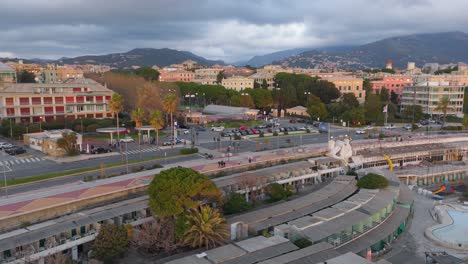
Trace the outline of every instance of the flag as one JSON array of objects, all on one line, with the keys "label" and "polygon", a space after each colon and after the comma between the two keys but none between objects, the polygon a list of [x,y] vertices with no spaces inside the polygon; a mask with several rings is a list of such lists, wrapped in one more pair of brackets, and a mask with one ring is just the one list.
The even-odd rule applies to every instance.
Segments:
[{"label": "flag", "polygon": [[388,107],[388,105],[385,105],[383,109],[383,113],[387,113]]}]

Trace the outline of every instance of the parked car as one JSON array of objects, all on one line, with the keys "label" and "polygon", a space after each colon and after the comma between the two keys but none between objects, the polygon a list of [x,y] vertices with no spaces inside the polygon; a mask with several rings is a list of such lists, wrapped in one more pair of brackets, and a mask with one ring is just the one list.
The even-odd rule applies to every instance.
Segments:
[{"label": "parked car", "polygon": [[429,125],[429,121],[427,120],[421,120],[420,123],[422,125]]},{"label": "parked car", "polygon": [[295,119],[290,119],[289,122],[291,123],[295,123],[298,121]]},{"label": "parked car", "polygon": [[406,124],[404,127],[404,129],[408,130],[412,130],[412,124]]},{"label": "parked car", "polygon": [[17,155],[21,154],[26,153],[26,151],[23,147],[15,146],[17,147],[9,148],[5,151],[5,152],[10,155]]},{"label": "parked car", "polygon": [[112,150],[107,148],[102,147],[99,147],[95,148],[91,150],[91,154],[99,154],[108,153],[112,152]]},{"label": "parked car", "polygon": [[125,137],[120,139],[120,143],[121,142],[127,143],[134,142],[134,139],[133,138],[129,136],[125,136]]},{"label": "parked car", "polygon": [[221,132],[221,136],[224,137],[233,137],[234,136],[234,132]]},{"label": "parked car", "polygon": [[181,131],[184,133],[182,134],[188,134],[191,132],[189,130],[185,129]]},{"label": "parked car", "polygon": [[218,126],[220,127],[212,127],[211,130],[212,131],[216,132],[220,132],[224,131],[225,128],[222,126]]},{"label": "parked car", "polygon": [[283,128],[282,126],[280,129],[279,127],[280,132],[284,132],[285,130],[284,126]]},{"label": "parked car", "polygon": [[307,121],[304,119],[300,119],[296,121],[299,123],[304,123]]},{"label": "parked car", "polygon": [[298,131],[298,128],[296,127],[292,127],[293,131]]},{"label": "parked car", "polygon": [[9,143],[5,142],[0,142],[0,149],[3,150],[3,149],[12,147],[13,145]]},{"label": "parked car", "polygon": [[238,130],[242,130],[240,131],[245,130],[249,129],[249,127],[247,126],[242,126],[238,128],[240,129]]},{"label": "parked car", "polygon": [[388,129],[392,129],[397,128],[392,124],[386,126],[383,128]]},{"label": "parked car", "polygon": [[257,129],[253,128],[251,128],[250,131],[254,134],[259,134],[259,131]]},{"label": "parked car", "polygon": [[258,128],[267,128],[267,124],[261,124],[263,125],[259,125]]},{"label": "parked car", "polygon": [[365,134],[366,132],[366,130],[364,129],[358,129],[357,131],[356,129],[356,134]]},{"label": "parked car", "polygon": [[246,136],[247,134],[246,130],[240,130],[239,132],[242,136]]},{"label": "parked car", "polygon": [[196,126],[195,129],[197,131],[206,131],[206,128],[205,128],[201,126]]}]

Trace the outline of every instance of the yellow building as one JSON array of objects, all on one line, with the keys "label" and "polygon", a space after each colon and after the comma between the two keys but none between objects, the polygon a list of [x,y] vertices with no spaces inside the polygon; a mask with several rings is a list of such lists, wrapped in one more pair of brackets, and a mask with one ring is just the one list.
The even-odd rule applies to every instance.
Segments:
[{"label": "yellow building", "polygon": [[357,100],[361,103],[365,101],[366,92],[363,87],[363,79],[352,76],[333,76],[329,77],[323,77],[322,79],[333,83],[340,92],[342,94],[348,93],[352,93],[356,96]]},{"label": "yellow building", "polygon": [[211,85],[217,84],[217,75],[223,70],[219,68],[205,68],[203,69],[196,69],[195,72],[195,76],[193,80],[195,82],[203,84],[213,84]]},{"label": "yellow building", "polygon": [[253,89],[254,87],[254,79],[248,77],[238,76],[234,76],[222,80],[222,86],[223,86],[227,89],[229,89],[239,91],[250,88]]}]

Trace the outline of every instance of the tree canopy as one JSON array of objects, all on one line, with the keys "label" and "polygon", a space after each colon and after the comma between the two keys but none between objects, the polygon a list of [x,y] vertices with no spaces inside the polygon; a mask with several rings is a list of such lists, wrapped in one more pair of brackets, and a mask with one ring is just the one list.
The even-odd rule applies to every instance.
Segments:
[{"label": "tree canopy", "polygon": [[103,224],[101,227],[92,247],[93,252],[93,256],[107,263],[113,263],[113,260],[117,258],[123,254],[126,250],[129,244],[129,239],[127,230],[125,226],[112,224]]},{"label": "tree canopy", "polygon": [[320,98],[323,103],[327,104],[336,99],[340,97],[340,93],[333,83],[315,78],[308,75],[302,74],[278,73],[275,78],[276,84],[280,88],[282,96],[286,98],[284,103],[284,107],[291,107],[299,105],[305,105],[307,102],[307,97],[303,95],[308,92]]},{"label": "tree canopy", "polygon": [[307,105],[307,112],[311,118],[315,120],[316,119],[324,120],[328,117],[328,113],[325,104],[321,102],[319,98],[313,95],[309,95],[309,101]]},{"label": "tree canopy", "polygon": [[389,184],[388,180],[384,177],[384,176],[372,173],[370,173],[358,180],[357,185],[359,188],[372,189],[382,189],[388,186]]},{"label": "tree canopy", "polygon": [[156,70],[148,66],[143,66],[145,67],[141,67],[135,70],[135,74],[142,77],[147,81],[158,81],[160,73]]},{"label": "tree canopy", "polygon": [[31,72],[24,70],[17,72],[17,82],[20,83],[35,83],[35,74]]},{"label": "tree canopy", "polygon": [[214,203],[220,204],[222,200],[220,191],[214,183],[206,176],[192,169],[180,167],[175,167],[161,172],[155,176],[149,186],[148,192],[149,198],[149,204],[155,215],[162,217],[179,215],[190,209],[196,208],[203,204]]},{"label": "tree canopy", "polygon": [[351,108],[357,107],[359,106],[359,102],[356,97],[354,93],[347,93],[343,94],[343,104],[348,107]]},{"label": "tree canopy", "polygon": [[79,150],[77,148],[77,134],[74,132],[69,133],[67,132],[62,132],[62,137],[57,140],[57,146],[65,151],[67,155],[71,156],[79,154]]}]

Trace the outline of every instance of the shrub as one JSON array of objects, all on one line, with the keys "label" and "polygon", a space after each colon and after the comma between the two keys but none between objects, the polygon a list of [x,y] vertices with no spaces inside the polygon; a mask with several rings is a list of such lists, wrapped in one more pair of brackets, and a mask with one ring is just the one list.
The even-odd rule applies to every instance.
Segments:
[{"label": "shrub", "polygon": [[147,171],[148,170],[154,169],[163,168],[163,166],[159,164],[155,163],[157,164],[150,165],[152,166],[147,167]]},{"label": "shrub", "polygon": [[185,148],[180,150],[180,154],[185,155],[191,154],[198,153],[198,148]]},{"label": "shrub", "polygon": [[347,175],[354,176],[358,176],[357,172],[354,170],[349,170],[347,173]]},{"label": "shrub", "polygon": [[289,134],[288,131],[285,130],[284,133],[284,135],[288,135]]},{"label": "shrub", "polygon": [[234,140],[241,140],[241,136],[237,135],[235,135],[234,138]]},{"label": "shrub", "polygon": [[112,261],[117,258],[121,257],[125,252],[129,244],[128,232],[124,226],[120,226],[112,224],[105,224],[101,226],[100,231],[95,240],[92,247],[93,256],[107,263],[113,263]]},{"label": "shrub", "polygon": [[467,198],[468,198],[468,191],[465,191],[463,194],[464,197]]},{"label": "shrub", "polygon": [[272,202],[273,202],[285,199],[286,199],[293,194],[292,193],[288,188],[285,188],[281,185],[277,183],[273,183],[269,185],[268,185],[266,189],[266,191],[269,197],[269,201]]},{"label": "shrub", "polygon": [[132,167],[131,170],[133,173],[142,171],[146,168],[143,166],[139,166],[137,167]]},{"label": "shrub", "polygon": [[358,180],[357,185],[359,188],[372,189],[381,189],[387,187],[389,184],[388,180],[384,177],[384,176],[376,174],[370,173]]},{"label": "shrub", "polygon": [[86,182],[93,181],[94,179],[95,178],[91,175],[87,175],[86,177],[85,175],[83,180]]},{"label": "shrub", "polygon": [[259,137],[262,138],[264,137],[264,132],[263,131],[259,133]]},{"label": "shrub", "polygon": [[444,130],[455,131],[462,130],[463,128],[463,126],[445,126],[441,128]]},{"label": "shrub", "polygon": [[276,132],[273,132],[273,136],[278,136],[278,132],[274,131]]},{"label": "shrub", "polygon": [[311,130],[307,128],[306,131],[306,133],[311,133]]},{"label": "shrub", "polygon": [[296,240],[292,243],[301,249],[312,245],[312,242],[309,240],[305,238],[301,238]]},{"label": "shrub", "polygon": [[97,124],[92,124],[86,127],[86,132],[96,132],[96,128],[97,130],[99,127],[99,125]]},{"label": "shrub", "polygon": [[226,200],[224,204],[223,209],[225,214],[233,214],[246,211],[247,210],[251,208],[251,206],[246,200],[244,195],[237,193],[232,193]]}]

